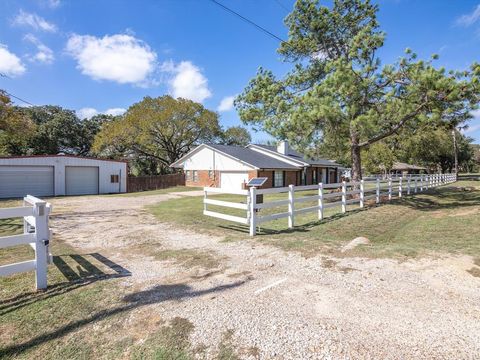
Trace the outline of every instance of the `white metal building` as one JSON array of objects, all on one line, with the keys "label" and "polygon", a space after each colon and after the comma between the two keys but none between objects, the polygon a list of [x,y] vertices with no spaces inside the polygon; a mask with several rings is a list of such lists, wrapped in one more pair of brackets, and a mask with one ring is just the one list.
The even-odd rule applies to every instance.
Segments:
[{"label": "white metal building", "polygon": [[0,158],[0,198],[9,198],[22,197],[26,195],[43,196],[78,195],[94,194],[121,193],[126,192],[127,180],[127,163],[122,161],[106,160],[66,155],[41,155],[37,156],[5,157]]}]

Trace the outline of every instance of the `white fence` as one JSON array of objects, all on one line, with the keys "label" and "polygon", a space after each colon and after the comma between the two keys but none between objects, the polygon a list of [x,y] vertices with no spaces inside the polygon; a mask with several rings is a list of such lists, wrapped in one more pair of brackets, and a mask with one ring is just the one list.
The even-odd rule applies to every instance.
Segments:
[{"label": "white fence", "polygon": [[[378,204],[385,198],[388,202],[394,198],[401,198],[405,195],[411,195],[432,188],[457,181],[455,174],[432,174],[393,178],[385,180],[376,179],[371,181],[349,182],[300,186],[291,185],[287,187],[260,189],[253,187],[248,190],[238,190],[234,191],[208,187],[204,187],[204,215],[210,216],[247,225],[249,225],[251,237],[256,235],[257,226],[262,223],[283,218],[288,218],[288,227],[292,229],[295,225],[295,215],[317,212],[319,221],[323,219],[325,208],[339,207],[342,213],[346,213],[348,205],[357,204],[363,208],[367,200],[374,200]],[[208,193],[219,194],[241,195],[246,197],[244,202],[227,201],[208,198]],[[216,211],[209,210],[208,205],[212,205],[236,209],[245,210],[245,217],[226,214]],[[273,200],[266,202],[257,202],[257,195],[273,194],[288,193],[288,199]],[[264,215],[260,215],[260,210],[286,206],[286,211]],[[296,209],[296,205],[305,202],[316,202],[315,206],[303,207]],[[315,191],[315,195],[295,196],[296,192],[300,193],[306,191]]]},{"label": "white fence", "polygon": [[22,207],[16,207],[0,209],[0,219],[14,218],[23,217],[23,234],[0,237],[0,248],[5,248],[19,245],[28,244],[32,247],[35,253],[35,259],[22,262],[0,266],[0,276],[7,276],[18,273],[35,270],[36,274],[36,289],[45,289],[47,286],[47,265],[52,263],[52,257],[49,251],[49,243],[51,236],[51,232],[48,225],[49,215],[52,209],[51,205],[42,200],[32,196],[28,195],[24,199]]}]

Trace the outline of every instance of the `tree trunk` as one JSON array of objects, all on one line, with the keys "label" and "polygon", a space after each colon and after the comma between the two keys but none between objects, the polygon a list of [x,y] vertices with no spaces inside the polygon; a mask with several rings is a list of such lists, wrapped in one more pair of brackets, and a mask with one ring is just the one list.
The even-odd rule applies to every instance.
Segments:
[{"label": "tree trunk", "polygon": [[352,181],[359,181],[362,179],[361,158],[361,149],[359,145],[358,137],[355,135],[351,135],[351,147],[352,169]]},{"label": "tree trunk", "polygon": [[457,176],[458,174],[458,151],[456,135],[456,130],[454,127],[452,130],[453,141],[454,159],[454,172]]}]

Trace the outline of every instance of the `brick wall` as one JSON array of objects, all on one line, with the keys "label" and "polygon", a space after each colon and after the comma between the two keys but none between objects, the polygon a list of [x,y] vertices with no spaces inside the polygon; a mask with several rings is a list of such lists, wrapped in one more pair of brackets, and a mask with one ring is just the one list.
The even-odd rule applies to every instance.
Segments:
[{"label": "brick wall", "polygon": [[186,177],[186,186],[203,187],[220,187],[220,171],[212,171],[209,176],[209,170],[197,170],[197,181],[193,181],[193,171],[190,171],[190,177]]}]

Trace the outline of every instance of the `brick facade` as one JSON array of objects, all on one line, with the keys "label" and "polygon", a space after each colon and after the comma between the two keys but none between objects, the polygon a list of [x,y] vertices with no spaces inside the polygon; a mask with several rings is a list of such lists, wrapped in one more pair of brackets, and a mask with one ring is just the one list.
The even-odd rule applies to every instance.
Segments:
[{"label": "brick facade", "polygon": [[[220,171],[196,170],[197,178],[196,182],[193,179],[193,171],[190,169],[190,176],[186,176],[186,180],[185,182],[186,186],[205,187],[220,187],[221,182],[220,177]],[[274,170],[252,170],[248,172],[248,180],[257,177],[267,177],[267,180],[261,188],[269,188],[273,187],[273,182]],[[297,186],[302,185],[302,170],[284,171],[284,186],[295,185]],[[317,178],[315,183],[317,184],[322,181],[322,168],[307,168],[306,175],[307,185],[313,184],[313,172],[317,170]],[[336,176],[337,170],[331,169],[328,178],[328,183],[332,183],[336,182]]]}]

